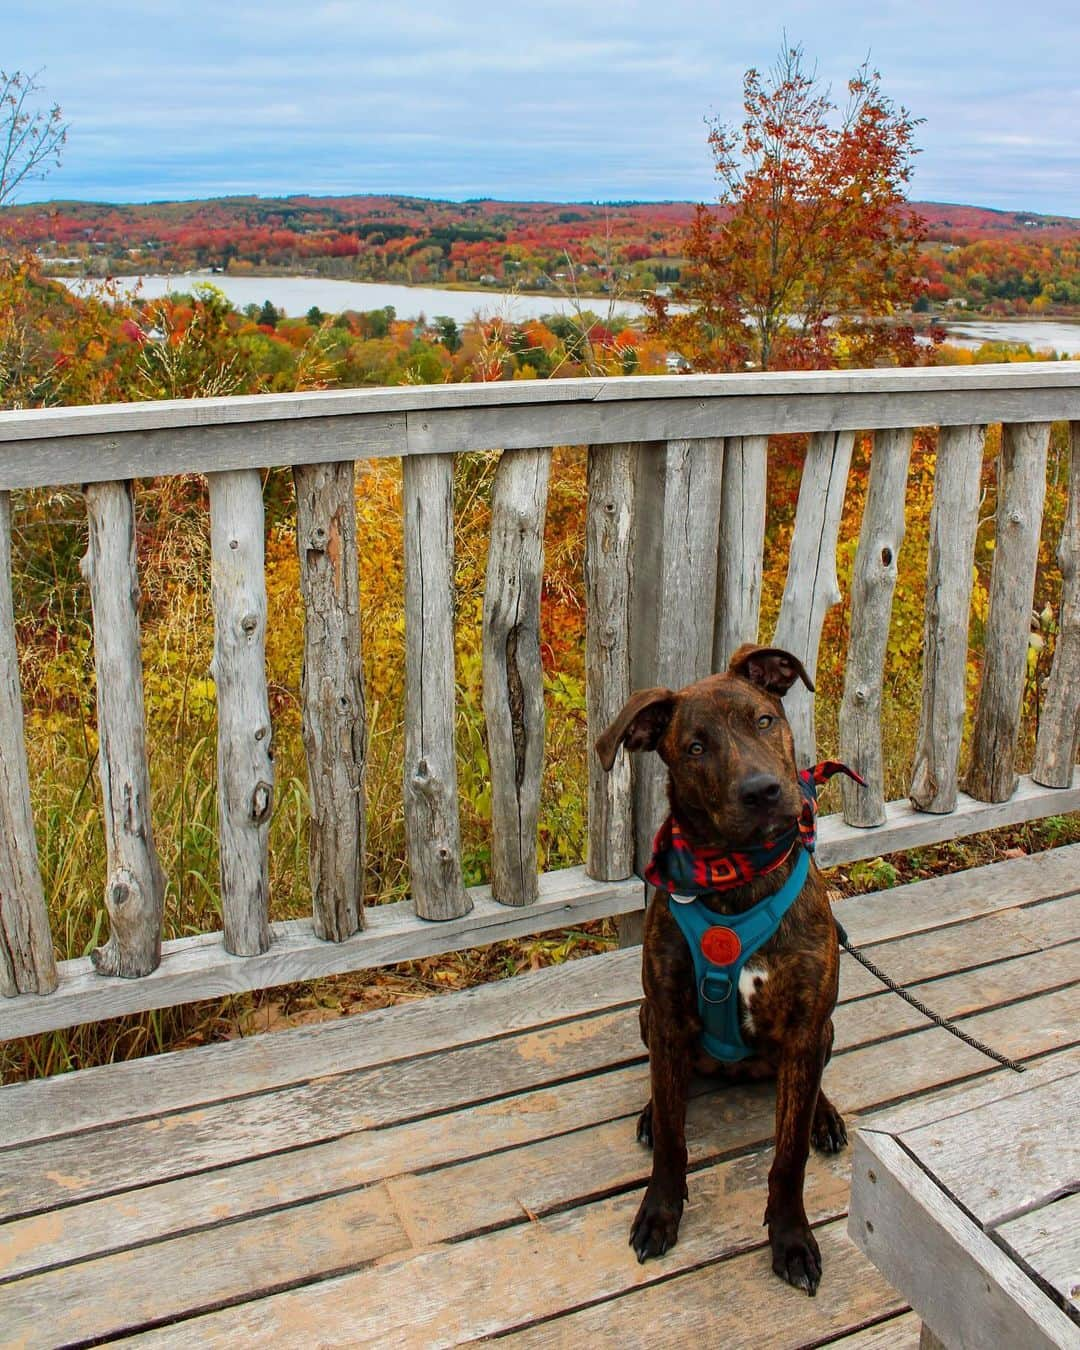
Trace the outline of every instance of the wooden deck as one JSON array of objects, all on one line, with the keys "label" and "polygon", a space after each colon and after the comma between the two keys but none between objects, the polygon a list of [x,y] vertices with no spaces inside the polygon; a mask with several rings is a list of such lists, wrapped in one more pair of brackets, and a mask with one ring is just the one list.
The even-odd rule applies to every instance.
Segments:
[{"label": "wooden deck", "polygon": [[[778,1282],[770,1272],[762,1222],[772,1127],[771,1089],[699,1090],[689,1113],[690,1197],[678,1246],[664,1258],[639,1267],[626,1242],[648,1168],[648,1153],[634,1141],[634,1119],[647,1094],[647,1067],[637,1031],[638,951],[630,950],[383,1012],[0,1090],[0,1343],[19,1346],[74,1345],[131,1336],[139,1344],[182,1346],[444,1345],[502,1336],[519,1345],[665,1345],[903,1347],[917,1344],[918,1321],[845,1235],[850,1153],[810,1161],[806,1200],[824,1255],[825,1277],[813,1301]],[[969,1031],[1030,1064],[1029,1079],[1080,1061],[1080,845],[847,901],[837,909],[853,941]],[[902,1101],[931,1100],[1001,1069],[921,1018],[844,955],[836,1053],[825,1080],[851,1124]]]}]

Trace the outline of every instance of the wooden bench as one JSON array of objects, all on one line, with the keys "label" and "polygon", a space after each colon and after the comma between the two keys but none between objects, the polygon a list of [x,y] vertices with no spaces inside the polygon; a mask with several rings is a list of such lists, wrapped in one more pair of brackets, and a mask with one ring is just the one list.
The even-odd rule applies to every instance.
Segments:
[{"label": "wooden bench", "polygon": [[994,1080],[944,1103],[918,1105],[859,1129],[853,1157],[849,1234],[923,1318],[923,1347],[1020,1346],[1034,1350],[1080,1346],[1080,1063],[1074,1059],[1047,1062],[1021,1077]]}]

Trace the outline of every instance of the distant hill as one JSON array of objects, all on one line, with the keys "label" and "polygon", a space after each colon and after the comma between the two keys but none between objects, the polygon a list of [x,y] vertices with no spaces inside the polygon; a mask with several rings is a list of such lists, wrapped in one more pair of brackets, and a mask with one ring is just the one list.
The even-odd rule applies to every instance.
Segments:
[{"label": "distant hill", "polygon": [[[51,271],[101,275],[209,270],[239,275],[310,273],[350,279],[475,288],[489,287],[630,294],[679,284],[682,275],[684,239],[696,205],[678,201],[652,203],[512,202],[485,199],[459,202],[392,195],[316,196],[279,197],[236,196],[203,200],[124,204],[54,201],[0,209],[0,232],[39,251]],[[913,202],[927,224],[921,307],[953,305],[994,314],[1074,312],[1080,307],[1080,219],[935,202]]]}]

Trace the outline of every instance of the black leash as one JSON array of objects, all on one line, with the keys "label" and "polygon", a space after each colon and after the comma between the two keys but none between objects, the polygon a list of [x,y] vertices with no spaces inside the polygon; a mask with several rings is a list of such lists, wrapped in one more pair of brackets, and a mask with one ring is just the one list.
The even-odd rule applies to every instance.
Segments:
[{"label": "black leash", "polygon": [[933,1023],[947,1031],[980,1053],[1019,1073],[1025,1072],[1025,1066],[994,1050],[965,1032],[948,1019],[937,1013],[897,983],[862,952],[851,944],[843,927],[834,917],[840,945],[875,977]]}]

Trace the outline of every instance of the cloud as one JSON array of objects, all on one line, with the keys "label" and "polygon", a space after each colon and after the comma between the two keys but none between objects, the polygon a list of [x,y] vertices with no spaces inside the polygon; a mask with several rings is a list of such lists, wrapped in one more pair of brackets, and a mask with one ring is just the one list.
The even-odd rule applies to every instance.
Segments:
[{"label": "cloud", "polygon": [[160,0],[55,0],[43,25],[39,0],[5,0],[5,64],[44,72],[47,95],[60,101],[72,127],[63,165],[47,182],[56,196],[131,197],[249,190],[272,193],[382,190],[438,196],[710,198],[713,190],[703,117],[739,118],[742,71],[771,65],[784,28],[841,96],[847,76],[869,55],[890,95],[924,118],[912,195],[937,196],[944,184],[962,184],[965,197],[982,204],[1080,213],[1075,132],[1080,110],[1075,64],[1080,28],[1074,5],[1052,0],[1041,7],[1040,21],[1006,0],[984,0],[978,15],[925,0],[880,0],[872,9],[852,0],[774,0],[768,11],[716,4],[714,0],[670,0],[660,9],[641,0],[551,0],[543,6],[482,9],[461,0],[387,6],[379,0],[260,0],[187,0],[183,8]]}]

